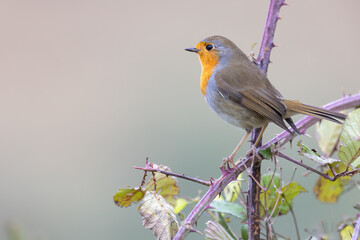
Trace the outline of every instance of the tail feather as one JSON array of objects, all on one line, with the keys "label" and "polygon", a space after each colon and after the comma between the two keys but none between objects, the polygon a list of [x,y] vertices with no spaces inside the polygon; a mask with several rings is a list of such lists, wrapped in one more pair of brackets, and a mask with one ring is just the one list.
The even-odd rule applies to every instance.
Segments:
[{"label": "tail feather", "polygon": [[300,102],[289,100],[284,100],[284,102],[287,107],[287,112],[286,116],[290,115],[289,117],[295,113],[296,113],[313,116],[313,117],[328,120],[337,123],[341,124],[342,123],[338,120],[345,120],[346,116],[346,115],[341,113],[328,110],[308,105],[300,103]]}]

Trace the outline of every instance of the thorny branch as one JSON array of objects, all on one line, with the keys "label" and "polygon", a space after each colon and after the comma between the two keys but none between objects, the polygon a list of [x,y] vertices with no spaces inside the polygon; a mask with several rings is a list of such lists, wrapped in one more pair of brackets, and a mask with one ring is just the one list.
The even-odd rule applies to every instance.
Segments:
[{"label": "thorny branch", "polygon": [[[134,166],[135,169],[142,170],[146,172],[151,172],[153,173],[158,172],[163,174],[167,176],[172,176],[195,182],[206,186],[210,186],[211,184],[211,182],[202,180],[195,178],[190,177],[183,174],[179,174],[162,170],[158,168],[154,168],[152,164],[148,162],[148,158],[146,158],[146,168]],[[155,181],[154,181],[155,183],[157,182]]]},{"label": "thorny branch", "polygon": [[[194,231],[193,226],[197,221],[203,212],[208,209],[210,204],[218,194],[220,194],[223,190],[231,181],[236,180],[237,176],[241,173],[247,170],[250,166],[253,158],[248,154],[236,165],[236,168],[226,173],[224,173],[217,179],[216,179],[202,198],[193,209],[184,221],[182,225],[173,239],[179,240],[180,239],[184,239],[189,232]],[[330,110],[334,110],[338,111],[355,107],[360,105],[360,94],[356,94],[351,96],[345,96],[340,99],[323,106],[323,108]],[[257,149],[257,151],[268,148],[272,145],[277,144],[281,147],[294,138],[294,136],[286,131],[284,131],[266,143],[261,147]],[[296,126],[301,133],[305,133],[306,130],[317,122],[319,120],[310,116],[306,116],[297,122]],[[250,154],[252,150],[251,149],[248,153]]]},{"label": "thorny branch", "polygon": [[[285,0],[271,0],[270,3],[266,22],[261,45],[260,47],[259,54],[255,62],[262,71],[267,74],[268,66],[270,62],[270,54],[272,49],[275,45],[273,41],[277,22],[280,19],[279,14],[280,8],[285,4]],[[260,187],[255,183],[260,181],[261,177],[261,161],[254,163],[251,169],[251,175],[254,177],[249,179],[248,203],[247,207],[248,211],[248,233],[249,239],[254,240],[260,240],[260,210],[259,208]],[[261,129],[254,129],[251,134],[251,142],[254,143],[258,137],[260,133]],[[261,140],[258,145],[260,148],[261,144]]]}]

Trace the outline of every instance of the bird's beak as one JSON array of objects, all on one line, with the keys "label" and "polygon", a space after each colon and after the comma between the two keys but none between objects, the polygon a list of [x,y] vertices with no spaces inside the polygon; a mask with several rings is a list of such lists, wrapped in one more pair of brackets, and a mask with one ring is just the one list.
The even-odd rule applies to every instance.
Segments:
[{"label": "bird's beak", "polygon": [[195,52],[196,53],[200,51],[200,49],[194,48],[187,48],[184,50],[191,52]]}]

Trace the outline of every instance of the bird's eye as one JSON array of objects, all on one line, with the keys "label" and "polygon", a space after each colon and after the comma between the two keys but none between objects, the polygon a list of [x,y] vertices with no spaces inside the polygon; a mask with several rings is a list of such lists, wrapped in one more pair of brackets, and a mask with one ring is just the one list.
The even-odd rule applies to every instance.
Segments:
[{"label": "bird's eye", "polygon": [[205,45],[207,46],[205,47],[207,51],[209,51],[213,49],[215,47],[211,44],[207,44],[209,45]]}]

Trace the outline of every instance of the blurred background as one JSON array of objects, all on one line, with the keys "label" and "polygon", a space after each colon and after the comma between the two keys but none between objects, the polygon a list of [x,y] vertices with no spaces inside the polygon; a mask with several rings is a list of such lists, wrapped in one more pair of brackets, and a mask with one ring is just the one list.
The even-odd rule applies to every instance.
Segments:
[{"label": "blurred background", "polygon": [[[28,1],[0,1],[0,111],[0,239],[7,239],[6,231],[10,228],[17,228],[26,239],[52,240],[69,239],[154,239],[151,231],[143,229],[136,205],[122,210],[113,204],[112,196],[121,187],[139,185],[143,174],[132,166],[144,166],[146,155],[153,162],[170,166],[173,171],[207,180],[211,177],[218,178],[221,159],[232,151],[244,132],[225,123],[208,107],[199,90],[200,65],[196,55],[183,51],[209,35],[223,35],[233,40],[245,53],[250,53],[252,45],[256,42],[255,55],[260,44],[268,7],[268,0],[190,1],[125,1],[121,0],[53,1],[36,0]],[[356,0],[289,0],[290,6],[282,8],[274,42],[280,46],[272,51],[268,77],[285,97],[320,106],[341,97],[343,89],[347,93],[359,92],[360,32],[360,2]],[[298,169],[295,179],[310,191],[302,194],[294,202],[295,211],[303,239],[307,236],[303,229],[313,229],[323,218],[328,229],[334,229],[343,215],[355,215],[352,205],[358,196],[358,191],[347,192],[336,205],[320,204],[311,191],[317,176],[302,177],[303,169]],[[277,219],[275,230],[293,238],[295,233],[290,215]],[[193,183],[179,180],[182,195],[196,197],[200,188],[203,194],[206,189]],[[280,159],[284,181],[290,181],[295,167]],[[265,140],[272,138],[280,129],[272,124],[265,135]],[[297,137],[313,147],[317,147],[315,138]],[[292,148],[287,144],[288,153],[298,158],[294,143]],[[208,217],[205,213],[198,225],[201,231]],[[187,239],[203,239],[199,235],[191,234]],[[314,137],[314,127],[308,133]],[[244,154],[247,144],[239,153]]]}]

